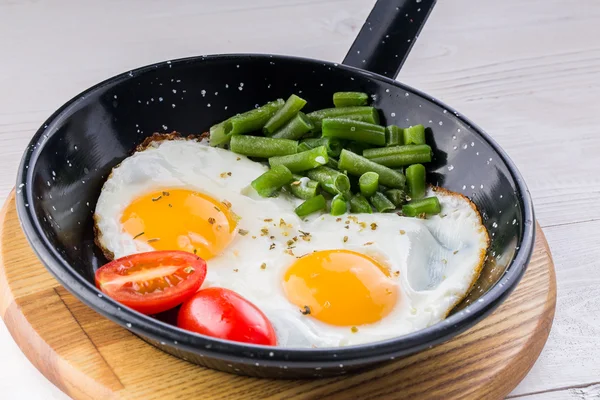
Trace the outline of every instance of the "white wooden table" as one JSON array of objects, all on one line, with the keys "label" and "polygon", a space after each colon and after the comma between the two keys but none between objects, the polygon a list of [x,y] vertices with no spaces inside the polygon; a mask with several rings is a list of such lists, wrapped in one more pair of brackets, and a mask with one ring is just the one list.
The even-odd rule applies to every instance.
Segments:
[{"label": "white wooden table", "polygon": [[[600,397],[600,15],[600,0],[443,0],[438,2],[398,79],[443,100],[484,127],[505,148],[521,170],[533,194],[538,219],[550,243],[556,264],[558,284],[558,301],[555,321],[547,346],[529,375],[508,397],[531,400],[588,399]],[[101,1],[53,0],[0,0],[0,204],[13,187],[18,163],[29,138],[46,117],[67,100],[97,82],[115,74],[148,63],[199,54],[238,52],[259,52],[297,55],[340,62],[375,1],[371,0],[252,0],[162,2],[157,0]],[[0,321],[0,397],[4,399],[62,399],[67,398],[27,362]]]}]

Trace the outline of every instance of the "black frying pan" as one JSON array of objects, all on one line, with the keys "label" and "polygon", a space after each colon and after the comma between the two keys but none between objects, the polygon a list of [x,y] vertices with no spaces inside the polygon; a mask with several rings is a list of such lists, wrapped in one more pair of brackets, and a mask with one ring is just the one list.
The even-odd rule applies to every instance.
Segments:
[{"label": "black frying pan", "polygon": [[[407,55],[436,0],[380,0],[375,6],[342,64],[284,56],[248,54],[203,56],[159,63],[134,70],[102,82],[74,98],[52,115],[34,136],[23,158],[17,181],[17,209],[26,235],[37,255],[52,274],[73,294],[93,309],[171,354],[205,366],[230,372],[267,377],[318,377],[343,373],[411,354],[449,339],[470,327],[497,307],[518,283],[531,256],[534,237],[532,201],[521,176],[504,151],[483,131],[459,113],[430,96],[393,80]],[[296,93],[307,99],[312,109],[330,107],[332,94],[337,91],[363,91],[371,94],[385,124],[405,125],[422,123],[430,128],[428,142],[434,145],[434,161],[428,165],[429,181],[467,196],[479,207],[492,239],[488,262],[472,294],[444,321],[421,331],[386,341],[342,348],[320,349],[273,348],[235,343],[194,334],[123,307],[109,298],[100,296],[94,285],[94,270],[107,261],[93,244],[92,216],[101,186],[112,168],[131,153],[137,144],[155,131],[179,131],[187,134],[204,132],[212,124],[276,98]]]}]

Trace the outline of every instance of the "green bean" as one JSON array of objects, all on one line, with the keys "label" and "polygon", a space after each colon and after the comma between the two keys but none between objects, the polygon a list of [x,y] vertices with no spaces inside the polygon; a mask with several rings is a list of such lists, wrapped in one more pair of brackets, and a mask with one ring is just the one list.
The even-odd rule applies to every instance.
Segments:
[{"label": "green bean", "polygon": [[441,206],[437,197],[430,197],[426,198],[412,201],[402,206],[402,213],[407,216],[413,217],[425,214],[433,215],[441,212]]},{"label": "green bean", "polygon": [[321,146],[325,146],[327,149],[328,155],[332,157],[338,157],[343,147],[343,141],[337,138],[329,137],[322,137],[320,138],[312,138],[304,139],[302,142],[307,144],[309,147],[313,148]]},{"label": "green bean", "polygon": [[416,125],[411,127],[403,129],[403,137],[405,145],[422,145],[426,143],[425,138],[425,129],[423,125]]},{"label": "green bean", "polygon": [[386,146],[397,146],[402,144],[403,129],[402,131],[402,129],[395,125],[390,125],[385,128],[386,140]]},{"label": "green bean", "polygon": [[278,165],[265,172],[253,181],[252,181],[251,185],[261,197],[271,197],[282,187],[290,182],[293,178],[292,174],[288,168],[282,165]]},{"label": "green bean", "polygon": [[323,195],[318,195],[314,197],[306,200],[295,209],[296,214],[301,217],[308,215],[312,213],[317,212],[326,208],[326,201]]},{"label": "green bean", "polygon": [[263,128],[263,132],[268,135],[274,134],[276,130],[283,126],[286,122],[290,120],[305,106],[307,102],[303,99],[294,94],[292,94],[285,103],[265,124]]},{"label": "green bean", "polygon": [[283,126],[276,131],[274,133],[271,137],[276,138],[281,138],[292,139],[294,140],[299,139],[307,133],[311,131],[314,127],[312,123],[304,113],[300,111],[297,115],[290,120]]},{"label": "green bean", "polygon": [[313,123],[315,132],[320,132],[321,128],[322,120],[326,118],[341,118],[362,121],[375,124],[379,124],[379,115],[376,108],[367,106],[358,106],[356,107],[350,107],[332,108],[324,109],[312,112],[306,115]]},{"label": "green bean", "polygon": [[221,123],[223,125],[218,124],[211,127],[211,133],[209,142],[211,146],[216,146],[228,143],[232,135],[244,134],[262,129],[267,122],[277,111],[283,107],[284,103],[283,99],[277,99],[276,101],[270,102],[260,107],[232,117]]},{"label": "green bean", "polygon": [[395,207],[398,207],[406,203],[406,194],[403,190],[397,189],[390,189],[384,192],[384,193],[389,200],[393,203]]},{"label": "green bean", "polygon": [[225,127],[226,121],[221,122],[210,127],[210,131],[209,142],[210,146],[214,146],[213,147],[221,145],[226,144],[230,137],[225,132]]},{"label": "green bean", "polygon": [[301,199],[307,200],[308,199],[316,196],[320,185],[319,182],[314,181],[309,178],[298,175],[293,175],[293,180],[287,187],[290,192],[295,196]]},{"label": "green bean", "polygon": [[297,150],[298,153],[306,151],[311,150],[311,147],[309,146],[305,143],[301,142],[302,143],[299,143]]},{"label": "green bean", "polygon": [[300,172],[318,167],[319,166],[327,164],[328,160],[327,152],[325,146],[321,146],[316,148],[299,153],[283,156],[273,157],[269,158],[269,163],[271,168],[277,165],[285,165],[291,172]]},{"label": "green bean", "polygon": [[381,148],[365,149],[362,153],[364,157],[373,161],[379,164],[394,168],[418,163],[431,162],[431,147],[427,145],[405,145],[403,146],[396,146]]},{"label": "green bean", "polygon": [[337,92],[333,94],[333,102],[336,108],[337,107],[362,106],[366,105],[368,101],[369,96],[365,93],[361,92]]},{"label": "green bean", "polygon": [[352,213],[367,213],[371,214],[372,210],[371,206],[366,198],[360,194],[355,194],[357,195],[352,196],[349,201],[350,205],[350,209]]},{"label": "green bean", "polygon": [[359,179],[359,185],[360,191],[362,195],[368,198],[374,195],[378,188],[379,176],[376,172],[369,171],[361,175]]},{"label": "green bean", "polygon": [[231,138],[230,145],[230,150],[235,153],[253,157],[267,158],[275,156],[280,156],[292,154],[296,154],[298,145],[297,141],[286,139],[277,139],[254,136],[236,135]]},{"label": "green bean", "polygon": [[344,174],[331,168],[325,166],[321,166],[307,171],[307,176],[311,179],[319,182],[323,190],[333,195],[342,194],[345,196],[349,196],[350,188],[350,182],[348,177]]},{"label": "green bean", "polygon": [[343,195],[337,195],[332,199],[331,204],[331,208],[330,213],[335,216],[345,214],[347,211],[347,203]]},{"label": "green bean", "polygon": [[406,178],[409,192],[409,196],[414,200],[424,197],[426,189],[426,172],[425,167],[421,164],[415,164],[406,168]]},{"label": "green bean", "polygon": [[324,137],[333,137],[367,143],[381,146],[385,145],[385,128],[381,126],[360,121],[356,121],[339,118],[327,118],[322,120],[322,133]]},{"label": "green bean", "polygon": [[370,202],[373,206],[378,212],[382,212],[391,211],[395,209],[395,205],[381,192],[377,192],[369,198]]},{"label": "green bean", "polygon": [[393,188],[403,188],[405,184],[405,176],[389,168],[374,162],[344,149],[341,153],[339,161],[339,168],[348,172],[349,174],[359,176],[367,172],[372,171],[378,173],[380,184]]}]

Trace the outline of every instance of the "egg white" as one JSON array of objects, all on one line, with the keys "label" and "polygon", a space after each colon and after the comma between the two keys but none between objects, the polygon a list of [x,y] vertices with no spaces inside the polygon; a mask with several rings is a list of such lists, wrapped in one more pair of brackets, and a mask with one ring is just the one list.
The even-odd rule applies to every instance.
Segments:
[{"label": "egg white", "polygon": [[[124,209],[136,198],[150,192],[167,188],[185,188],[207,194],[217,200],[231,202],[231,210],[240,217],[238,228],[249,233],[238,234],[224,252],[208,261],[208,273],[202,288],[214,286],[224,287],[235,291],[253,303],[267,315],[276,329],[279,345],[287,347],[332,347],[379,341],[419,330],[438,322],[466,295],[479,274],[488,244],[488,235],[474,206],[465,198],[457,194],[441,190],[427,193],[438,197],[442,206],[441,214],[424,219],[401,217],[394,214],[360,214],[335,217],[328,214],[316,215],[301,219],[292,211],[301,201],[284,193],[275,198],[260,198],[248,184],[266,170],[266,166],[226,150],[210,147],[194,140],[179,139],[168,141],[158,141],[129,157],[113,170],[102,189],[95,211],[97,242],[108,254],[116,258],[152,249],[148,244],[124,232],[120,223]],[[298,258],[315,250],[348,249],[368,255],[389,267],[392,280],[399,286],[399,299],[392,312],[376,323],[359,326],[355,333],[349,327],[333,326],[304,315],[285,296],[282,286],[284,272]],[[295,237],[296,241],[290,246],[287,242]]]}]

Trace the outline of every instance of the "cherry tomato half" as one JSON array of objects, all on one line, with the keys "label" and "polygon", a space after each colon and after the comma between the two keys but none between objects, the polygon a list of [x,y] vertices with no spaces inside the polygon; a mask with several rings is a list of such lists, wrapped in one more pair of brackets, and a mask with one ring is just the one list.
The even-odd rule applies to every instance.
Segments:
[{"label": "cherry tomato half", "polygon": [[200,287],[206,277],[206,264],[204,260],[190,253],[181,251],[155,251],[131,255],[114,260],[103,266],[96,271],[95,278],[96,286],[105,294],[122,304],[144,314],[155,314],[172,308],[180,304],[193,295]]},{"label": "cherry tomato half", "polygon": [[235,292],[224,288],[213,287],[199,291],[182,305],[179,312],[177,325],[181,328],[202,334],[228,340],[257,344],[275,346],[277,342],[275,332],[269,320],[256,306]]}]

